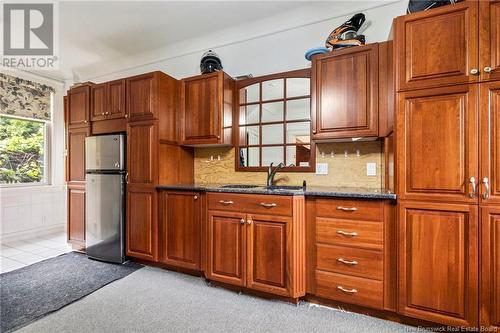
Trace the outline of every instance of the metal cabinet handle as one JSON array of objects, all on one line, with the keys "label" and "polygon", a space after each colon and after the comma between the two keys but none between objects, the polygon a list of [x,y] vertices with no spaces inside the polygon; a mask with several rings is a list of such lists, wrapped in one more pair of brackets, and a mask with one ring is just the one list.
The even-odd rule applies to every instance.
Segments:
[{"label": "metal cabinet handle", "polygon": [[483,195],[483,199],[489,199],[490,193],[489,181],[487,177],[484,177],[482,180],[483,183],[485,187],[485,191]]},{"label": "metal cabinet handle", "polygon": [[245,224],[245,219],[242,218],[240,221],[240,224]]},{"label": "metal cabinet handle", "polygon": [[109,113],[110,112],[105,112],[105,115],[108,115]]},{"label": "metal cabinet handle", "polygon": [[268,207],[269,208],[278,206],[275,204],[277,203],[265,203],[261,202],[260,205],[264,207]]},{"label": "metal cabinet handle", "polygon": [[250,219],[249,219],[245,222],[250,225],[250,223],[251,225],[253,221]]},{"label": "metal cabinet handle", "polygon": [[198,196],[196,195],[194,195],[193,199],[196,200],[198,199]]},{"label": "metal cabinet handle", "polygon": [[343,292],[353,294],[358,292],[357,290],[353,288],[354,289],[347,289],[341,286],[337,286],[337,289]]},{"label": "metal cabinet handle", "polygon": [[313,135],[314,134],[317,134],[317,131],[316,130],[312,130]]},{"label": "metal cabinet handle", "polygon": [[477,186],[475,176],[474,178],[473,176],[469,178],[469,181],[472,186],[472,192],[468,194],[470,198],[475,198],[477,194]]},{"label": "metal cabinet handle", "polygon": [[492,72],[492,68],[488,66],[483,69],[485,73],[491,73]]},{"label": "metal cabinet handle", "polygon": [[129,181],[129,175],[128,171],[125,175],[125,181],[128,185]]},{"label": "metal cabinet handle", "polygon": [[475,68],[474,68],[470,70],[470,74],[473,75],[477,75],[479,74],[479,70]]},{"label": "metal cabinet handle", "polygon": [[128,114],[125,114],[124,117],[127,118],[128,118]]},{"label": "metal cabinet handle", "polygon": [[230,201],[220,200],[219,203],[225,205],[230,205],[234,203],[233,201],[229,200]]},{"label": "metal cabinet handle", "polygon": [[336,210],[337,208],[337,210],[348,211],[356,211],[359,209],[355,207],[349,207],[337,206]]},{"label": "metal cabinet handle", "polygon": [[358,263],[358,261],[352,260],[353,261],[342,259],[344,258],[338,258],[337,261],[347,265],[357,265]]},{"label": "metal cabinet handle", "polygon": [[341,234],[341,235],[354,237],[358,235],[358,233],[356,232],[347,232],[340,230],[339,231],[338,229],[337,234]]}]

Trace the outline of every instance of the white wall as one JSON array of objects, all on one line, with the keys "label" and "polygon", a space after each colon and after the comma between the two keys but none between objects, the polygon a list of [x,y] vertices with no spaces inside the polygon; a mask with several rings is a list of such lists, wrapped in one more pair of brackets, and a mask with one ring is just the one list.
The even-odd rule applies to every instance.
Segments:
[{"label": "white wall", "polygon": [[65,230],[66,224],[66,190],[64,176],[64,124],[63,107],[64,83],[56,81],[22,71],[4,71],[5,74],[11,75],[49,85],[55,88],[54,101],[51,124],[49,153],[50,165],[49,185],[4,188],[0,188],[0,205],[1,209],[0,232],[0,237],[2,241],[26,238],[36,235]]}]

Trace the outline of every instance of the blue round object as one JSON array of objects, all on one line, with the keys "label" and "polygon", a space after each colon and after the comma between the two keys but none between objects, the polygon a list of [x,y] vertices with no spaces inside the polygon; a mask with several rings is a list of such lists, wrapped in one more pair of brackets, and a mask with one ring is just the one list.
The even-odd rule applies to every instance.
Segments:
[{"label": "blue round object", "polygon": [[305,58],[310,61],[312,56],[318,54],[322,54],[326,53],[330,51],[328,48],[324,47],[315,47],[317,48],[312,48],[305,52]]}]

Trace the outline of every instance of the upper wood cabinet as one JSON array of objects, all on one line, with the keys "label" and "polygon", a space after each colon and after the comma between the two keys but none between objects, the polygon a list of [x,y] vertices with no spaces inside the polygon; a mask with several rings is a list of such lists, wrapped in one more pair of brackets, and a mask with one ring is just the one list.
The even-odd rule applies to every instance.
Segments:
[{"label": "upper wood cabinet", "polygon": [[160,236],[159,241],[160,257],[160,261],[173,266],[186,268],[194,270],[200,270],[200,251],[202,211],[200,194],[195,192],[161,192],[160,197]]},{"label": "upper wood cabinet", "polygon": [[181,144],[186,145],[202,145],[206,144],[213,145],[232,145],[232,112],[234,89],[234,80],[222,71],[209,74],[201,75],[189,78],[183,79],[181,86]]},{"label": "upper wood cabinet", "polygon": [[84,127],[90,125],[90,92],[91,86],[87,84],[83,84],[83,85],[73,88],[68,91],[68,128],[79,127]]},{"label": "upper wood cabinet", "polygon": [[476,326],[478,322],[478,227],[477,205],[467,205],[412,203],[399,203],[399,303],[398,312],[405,315],[439,323],[457,326]]},{"label": "upper wood cabinet", "polygon": [[85,182],[85,138],[90,135],[90,131],[88,127],[84,127],[82,128],[77,128],[69,129],[67,133],[67,181],[72,182]]},{"label": "upper wood cabinet", "polygon": [[477,85],[462,85],[451,87],[420,90],[400,93],[399,97],[397,143],[398,141],[398,194],[400,199],[448,201],[478,203],[478,163],[478,114]]},{"label": "upper wood cabinet", "polygon": [[312,117],[313,139],[319,140],[365,136],[378,136],[378,43],[332,52],[314,57],[312,63],[312,75],[311,79],[312,89]]},{"label": "upper wood cabinet", "polygon": [[492,332],[500,329],[500,208],[483,207],[481,214],[481,304],[480,311],[481,325],[485,327],[490,327]]},{"label": "upper wood cabinet", "polygon": [[107,103],[107,99],[106,84],[102,83],[103,84],[98,84],[91,87],[91,121],[105,120],[106,114],[108,107]]},{"label": "upper wood cabinet", "polygon": [[158,174],[158,136],[157,121],[151,120],[145,120],[147,121],[128,123],[127,128],[127,163],[128,179],[129,183],[138,184],[147,184],[154,185],[157,180]]},{"label": "upper wood cabinet", "polygon": [[126,112],[125,107],[126,103],[125,96],[125,79],[94,85],[91,89],[91,120],[94,121],[122,118],[126,117]]},{"label": "upper wood cabinet", "polygon": [[479,39],[480,61],[479,69],[481,70],[481,79],[488,80],[496,80],[500,79],[500,1],[493,1],[479,1]]},{"label": "upper wood cabinet", "polygon": [[126,79],[126,84],[127,90],[126,94],[127,98],[127,114],[130,120],[139,119],[146,117],[152,118],[156,116],[154,104],[156,94],[158,93],[154,78],[154,73],[149,73],[147,74],[141,75],[129,78]]}]

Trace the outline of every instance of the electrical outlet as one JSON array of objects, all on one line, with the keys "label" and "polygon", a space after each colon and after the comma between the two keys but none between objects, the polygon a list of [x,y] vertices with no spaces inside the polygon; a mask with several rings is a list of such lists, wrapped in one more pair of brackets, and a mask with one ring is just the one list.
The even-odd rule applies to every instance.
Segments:
[{"label": "electrical outlet", "polygon": [[376,176],[376,163],[368,163],[366,164],[367,172],[367,176]]},{"label": "electrical outlet", "polygon": [[327,175],[328,173],[328,164],[326,163],[317,163],[316,166],[316,174],[319,175]]}]

